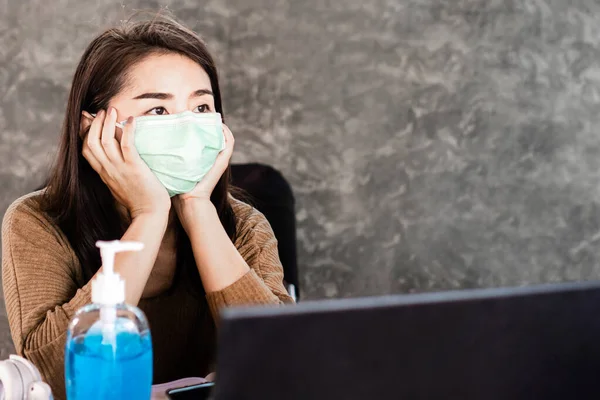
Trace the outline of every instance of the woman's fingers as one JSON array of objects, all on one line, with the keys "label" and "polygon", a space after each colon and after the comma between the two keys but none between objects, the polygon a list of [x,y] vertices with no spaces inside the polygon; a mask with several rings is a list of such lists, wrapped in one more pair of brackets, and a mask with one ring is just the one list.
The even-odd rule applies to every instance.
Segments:
[{"label": "woman's fingers", "polygon": [[96,158],[93,153],[90,149],[87,143],[87,141],[85,141],[82,148],[82,154],[86,160],[87,160],[91,167],[99,174],[101,173],[102,169],[103,169],[101,164]]},{"label": "woman's fingers", "polygon": [[[106,113],[104,110],[101,110],[94,119],[91,125],[85,141],[84,148],[86,144],[94,158],[100,165],[103,170],[110,162],[101,143],[101,135]],[[100,170],[93,168],[98,172]]]},{"label": "woman's fingers", "polygon": [[111,107],[104,120],[101,136],[101,143],[109,160],[113,163],[119,163],[123,162],[123,156],[119,144],[115,138],[115,134],[117,118],[117,113],[115,108]]},{"label": "woman's fingers", "polygon": [[225,125],[223,125],[223,131],[225,139],[225,149],[218,154],[217,158],[216,163],[223,162],[228,165],[232,154],[235,142],[234,136],[229,128]]},{"label": "woman's fingers", "polygon": [[202,180],[200,184],[205,184],[211,187],[211,191],[213,187],[214,188],[226,169],[229,164],[230,159],[232,154],[234,143],[234,139],[233,135],[227,126],[223,124],[223,133],[225,137],[225,149],[221,151],[217,157],[213,166]]},{"label": "woman's fingers", "polygon": [[234,137],[230,129],[225,125],[223,125],[224,129],[223,128],[225,139],[225,141],[226,147],[224,151],[228,149],[232,152],[234,147],[235,141]]},{"label": "woman's fingers", "polygon": [[127,120],[124,127],[122,136],[120,144],[124,160],[128,163],[135,163],[142,160],[141,159],[138,152],[135,146],[135,119],[130,116]]}]

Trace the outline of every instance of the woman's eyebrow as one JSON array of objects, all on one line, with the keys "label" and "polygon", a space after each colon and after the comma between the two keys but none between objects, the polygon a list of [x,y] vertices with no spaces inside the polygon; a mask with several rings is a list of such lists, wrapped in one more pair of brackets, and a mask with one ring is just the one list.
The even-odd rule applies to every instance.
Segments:
[{"label": "woman's eyebrow", "polygon": [[199,97],[205,95],[207,95],[214,96],[212,91],[208,89],[198,89],[200,90],[196,90],[190,97]]},{"label": "woman's eyebrow", "polygon": [[[147,92],[149,93],[144,93],[133,98],[134,100],[143,99],[152,99],[167,100],[171,99],[175,96],[171,93],[151,92]],[[209,95],[214,96],[212,91],[208,89],[199,89],[192,93],[189,97],[199,97],[205,95]]]},{"label": "woman's eyebrow", "polygon": [[141,99],[153,99],[166,100],[174,98],[173,94],[168,93],[152,92],[148,92],[150,93],[145,93],[137,96],[133,98],[134,100]]}]

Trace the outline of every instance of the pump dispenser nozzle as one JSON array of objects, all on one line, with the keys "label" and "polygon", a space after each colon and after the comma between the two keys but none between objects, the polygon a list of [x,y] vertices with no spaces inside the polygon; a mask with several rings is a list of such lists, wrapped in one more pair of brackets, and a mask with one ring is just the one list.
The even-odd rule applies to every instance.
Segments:
[{"label": "pump dispenser nozzle", "polygon": [[144,245],[140,242],[113,240],[115,241],[97,241],[96,246],[100,248],[102,263],[102,270],[92,283],[92,302],[105,305],[115,305],[124,302],[125,298],[125,285],[124,281],[119,274],[114,272],[114,261],[116,253],[127,251],[139,251],[143,249]]}]

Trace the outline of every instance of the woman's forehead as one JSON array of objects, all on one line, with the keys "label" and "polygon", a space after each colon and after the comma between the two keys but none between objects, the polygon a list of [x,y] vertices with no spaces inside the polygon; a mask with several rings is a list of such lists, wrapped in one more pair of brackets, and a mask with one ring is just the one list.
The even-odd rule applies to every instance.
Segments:
[{"label": "woman's forehead", "polygon": [[205,89],[212,90],[209,76],[199,64],[185,56],[177,54],[162,54],[160,55],[150,55],[132,67],[128,73],[127,85],[124,87],[122,92],[129,92],[129,94],[138,95],[142,93],[170,93],[176,96],[188,96],[198,89]]}]

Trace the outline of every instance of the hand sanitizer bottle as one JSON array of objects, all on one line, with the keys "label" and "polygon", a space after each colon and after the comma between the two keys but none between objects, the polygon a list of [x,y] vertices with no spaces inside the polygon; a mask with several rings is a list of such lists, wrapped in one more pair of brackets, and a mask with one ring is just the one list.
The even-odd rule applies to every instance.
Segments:
[{"label": "hand sanitizer bottle", "polygon": [[102,271],[92,283],[92,303],[80,309],[73,318],[68,329],[65,353],[65,375],[67,396],[68,400],[122,399],[133,400],[149,400],[151,395],[153,357],[151,337],[146,318],[142,311],[135,307],[125,304],[125,282],[114,270],[115,253],[125,251],[140,251],[143,247],[143,243],[114,241],[107,242],[99,241],[96,245],[100,248],[102,260]]}]

